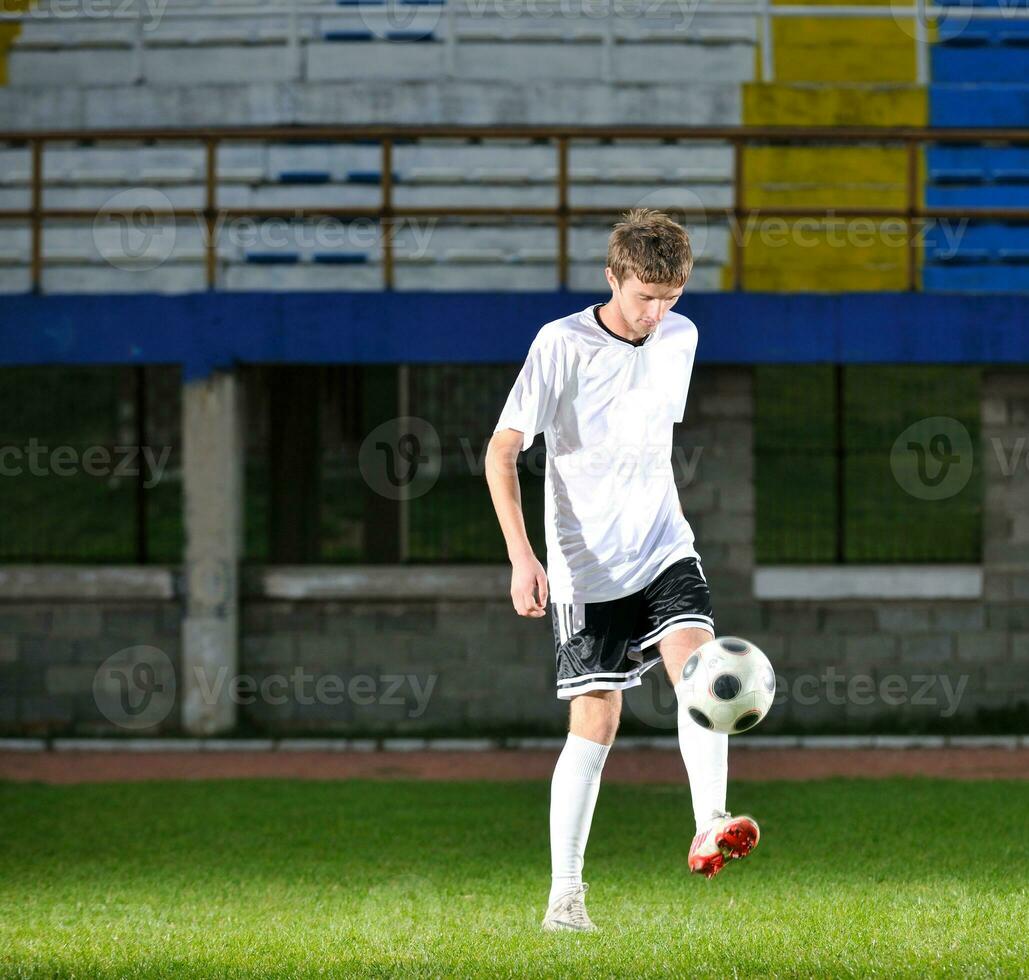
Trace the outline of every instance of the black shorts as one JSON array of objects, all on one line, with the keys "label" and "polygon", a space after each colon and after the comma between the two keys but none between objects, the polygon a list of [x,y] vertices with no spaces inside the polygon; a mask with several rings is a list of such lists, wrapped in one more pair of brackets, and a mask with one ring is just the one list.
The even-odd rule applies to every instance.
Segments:
[{"label": "black shorts", "polygon": [[679,560],[666,568],[644,589],[625,597],[598,603],[550,603],[557,662],[557,697],[565,700],[589,691],[626,689],[641,685],[641,675],[661,659],[656,647],[658,641],[676,629],[703,628],[715,636],[710,594],[699,560],[693,557]]}]

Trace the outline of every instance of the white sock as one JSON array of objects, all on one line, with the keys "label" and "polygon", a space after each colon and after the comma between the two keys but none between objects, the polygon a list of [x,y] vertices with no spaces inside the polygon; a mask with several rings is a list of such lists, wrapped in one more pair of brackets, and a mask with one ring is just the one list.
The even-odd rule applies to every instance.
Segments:
[{"label": "white sock", "polygon": [[681,680],[674,688],[678,701],[678,731],[680,750],[687,770],[691,792],[697,832],[701,831],[711,820],[725,812],[728,767],[727,763],[728,735],[710,731],[697,724],[688,714]]},{"label": "white sock", "polygon": [[586,845],[600,784],[601,774],[610,746],[594,742],[570,733],[554,769],[551,788],[550,831],[552,866],[552,882],[549,903],[574,886],[580,884]]}]

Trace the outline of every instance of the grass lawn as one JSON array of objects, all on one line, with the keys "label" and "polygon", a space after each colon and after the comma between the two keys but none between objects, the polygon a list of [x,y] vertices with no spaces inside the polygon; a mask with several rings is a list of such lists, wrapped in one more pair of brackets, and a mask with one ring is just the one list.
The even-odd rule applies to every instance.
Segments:
[{"label": "grass lawn", "polygon": [[0,784],[0,977],[86,977],[458,975],[517,976],[1024,976],[1029,962],[1029,876],[1025,816],[1029,809],[1029,783],[833,780],[806,784],[741,784],[731,788],[731,804],[760,818],[764,837],[758,851],[708,883],[684,871],[692,824],[686,788],[603,786],[587,859],[590,913],[604,931],[593,935],[547,935],[537,931],[548,884],[547,785],[249,781],[56,787]]}]

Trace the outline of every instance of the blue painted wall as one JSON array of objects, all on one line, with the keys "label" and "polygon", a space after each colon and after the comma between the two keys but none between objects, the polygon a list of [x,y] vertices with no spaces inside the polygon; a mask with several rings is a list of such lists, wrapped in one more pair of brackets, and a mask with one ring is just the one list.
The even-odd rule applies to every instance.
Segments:
[{"label": "blue painted wall", "polygon": [[[422,293],[254,292],[238,293],[79,295],[22,295],[6,297],[0,307],[0,364],[182,363],[186,377],[199,377],[237,363],[474,363],[519,362],[541,324],[607,298],[589,293]],[[717,363],[1029,363],[1029,301],[1017,295],[873,293],[826,294],[697,293],[684,296],[675,310],[694,319],[700,330],[699,360]]]}]

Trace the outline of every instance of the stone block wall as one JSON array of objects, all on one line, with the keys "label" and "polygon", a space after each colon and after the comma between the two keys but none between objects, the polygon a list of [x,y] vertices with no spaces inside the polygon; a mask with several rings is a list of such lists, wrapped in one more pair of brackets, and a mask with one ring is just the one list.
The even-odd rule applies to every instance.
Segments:
[{"label": "stone block wall", "polygon": [[[180,729],[174,679],[180,664],[181,605],[173,600],[128,601],[93,599],[82,601],[51,599],[40,601],[0,601],[0,735],[109,734],[134,731],[118,723],[127,720],[131,727],[134,704],[123,707],[116,687],[98,699],[94,689],[98,677],[117,680],[117,671],[141,659],[159,667],[153,684],[172,686],[163,688],[156,708],[161,717],[147,716],[147,730],[152,734],[172,733]],[[173,676],[168,678],[168,664]]]},{"label": "stone block wall", "polygon": [[[1029,730],[1029,369],[989,369],[984,376],[979,446],[984,477],[984,549],[979,592],[960,598],[891,595],[886,568],[882,595],[862,598],[763,598],[755,593],[752,372],[744,367],[698,369],[676,451],[684,510],[694,526],[720,633],[746,636],[766,650],[780,676],[780,702],[761,729],[766,732]],[[326,569],[320,588],[276,591],[261,574],[247,576],[240,605],[238,731],[282,734],[425,735],[559,732],[567,710],[553,695],[553,646],[549,619],[521,620],[510,608],[507,567],[451,568],[445,570],[383,568],[338,589],[339,570]],[[109,680],[105,714],[94,693],[95,671],[117,653],[128,670],[141,658],[124,652],[142,646],[162,651],[169,663],[153,675],[167,709],[148,733],[181,732],[179,702],[168,701],[167,672],[180,673],[182,602],[172,569],[164,586],[141,596],[122,582],[107,590],[52,587],[57,571],[37,570],[28,582],[0,568],[0,731],[8,735],[133,732],[109,717],[117,711],[117,672]],[[659,668],[626,700],[625,729],[663,734],[675,726],[671,694]]]}]

